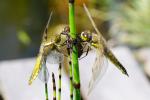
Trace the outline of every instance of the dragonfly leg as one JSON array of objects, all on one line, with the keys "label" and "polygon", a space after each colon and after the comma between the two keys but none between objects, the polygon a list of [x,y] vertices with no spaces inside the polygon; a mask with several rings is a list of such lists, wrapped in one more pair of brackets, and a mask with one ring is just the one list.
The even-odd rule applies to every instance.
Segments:
[{"label": "dragonfly leg", "polygon": [[57,50],[56,48],[56,50],[61,53],[66,57],[68,57],[68,55],[63,53],[63,52],[58,49],[56,45]]},{"label": "dragonfly leg", "polygon": [[89,45],[86,52],[86,54],[82,57],[78,59],[80,60],[86,57],[87,56],[90,49]]},{"label": "dragonfly leg", "polygon": [[61,44],[60,45],[60,46],[64,46],[67,45],[67,40]]}]

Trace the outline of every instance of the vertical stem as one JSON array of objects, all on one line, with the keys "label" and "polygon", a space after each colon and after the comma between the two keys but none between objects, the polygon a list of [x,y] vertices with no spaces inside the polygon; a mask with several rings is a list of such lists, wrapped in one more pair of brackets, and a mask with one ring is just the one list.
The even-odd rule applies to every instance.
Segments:
[{"label": "vertical stem", "polygon": [[70,53],[70,49],[68,47],[67,52],[68,50],[68,54],[69,58],[68,56],[69,66],[69,70],[70,82],[70,100],[73,100],[73,82],[72,69],[71,57]]},{"label": "vertical stem", "polygon": [[61,80],[62,82],[61,78],[61,74],[62,76],[61,71],[61,69],[62,67],[60,62],[59,66],[59,70],[58,68],[59,73],[59,77],[58,88],[58,100],[61,100]]},{"label": "vertical stem", "polygon": [[[45,92],[46,100],[48,100],[48,85],[46,81],[45,83]],[[45,80],[47,76],[46,75],[46,61],[45,59],[43,63],[45,64],[45,68],[43,65],[44,69],[44,76]]]},{"label": "vertical stem", "polygon": [[53,100],[56,100],[56,89],[55,76],[53,72],[52,73],[52,77],[53,89]]},{"label": "vertical stem", "polygon": [[46,100],[48,100],[48,87],[46,82],[45,84],[45,92]]},{"label": "vertical stem", "polygon": [[70,60],[69,62],[69,66],[70,70],[69,68],[70,72],[70,100],[73,100],[73,82],[72,69],[72,65]]},{"label": "vertical stem", "polygon": [[76,32],[75,19],[75,12],[74,8],[75,10],[74,4],[75,0],[69,0],[69,21],[70,31],[70,35],[74,40],[76,37]]},{"label": "vertical stem", "polygon": [[[73,78],[73,87],[74,85],[73,92],[73,100],[81,100],[80,91],[80,77],[79,72],[78,57],[78,49],[76,45],[74,43],[73,45],[72,52],[73,50],[72,54],[71,58],[72,56],[72,70],[73,74],[72,72]],[[73,40],[75,40],[77,36],[76,32],[75,21],[74,5],[75,0],[69,0],[69,21],[70,31],[70,35]]]}]

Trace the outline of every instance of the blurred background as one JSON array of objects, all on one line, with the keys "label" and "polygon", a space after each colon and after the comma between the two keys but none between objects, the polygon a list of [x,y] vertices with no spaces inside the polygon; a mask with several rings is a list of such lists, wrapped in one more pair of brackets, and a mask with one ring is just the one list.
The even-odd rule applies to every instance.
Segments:
[{"label": "blurred background", "polygon": [[[140,66],[140,68],[144,73],[147,78],[150,78],[150,19],[150,0],[76,0],[76,14],[77,32],[79,33],[85,30],[93,30],[89,21],[82,6],[82,3],[85,2],[90,10],[91,14],[95,21],[99,29],[103,34],[104,37],[108,40],[108,44],[110,47],[121,46],[126,46],[131,50],[132,54]],[[42,34],[50,13],[52,11],[54,12],[50,26],[50,30],[55,31],[59,30],[59,26],[62,26],[68,24],[68,4],[67,0],[0,0],[0,58],[1,62],[9,60],[27,58],[34,57],[37,55],[41,40]]]}]

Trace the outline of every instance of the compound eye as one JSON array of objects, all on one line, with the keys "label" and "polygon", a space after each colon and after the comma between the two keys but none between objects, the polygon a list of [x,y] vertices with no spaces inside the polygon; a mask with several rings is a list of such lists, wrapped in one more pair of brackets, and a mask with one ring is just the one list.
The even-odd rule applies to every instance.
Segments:
[{"label": "compound eye", "polygon": [[83,36],[87,38],[88,37],[87,33],[82,34],[85,35]]},{"label": "compound eye", "polygon": [[81,39],[84,41],[88,41],[89,39],[88,33],[84,31],[84,32],[81,33]]},{"label": "compound eye", "polygon": [[85,38],[89,37],[88,36],[86,32],[82,32],[82,36]]}]

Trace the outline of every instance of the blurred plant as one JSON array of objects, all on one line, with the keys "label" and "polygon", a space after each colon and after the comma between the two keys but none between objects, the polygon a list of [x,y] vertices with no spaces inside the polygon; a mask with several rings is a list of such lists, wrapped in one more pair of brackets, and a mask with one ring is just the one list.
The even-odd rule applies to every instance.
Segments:
[{"label": "blurred plant", "polygon": [[[44,19],[46,19],[48,15],[48,9],[47,1],[49,0],[31,0],[33,1],[27,0],[1,0],[0,3],[0,43],[1,47],[0,52],[0,60],[9,59],[14,59],[22,57],[30,57],[35,55],[38,50],[38,48],[40,41],[41,28],[45,22],[44,23]],[[23,32],[28,33],[28,34],[25,35]],[[22,32],[18,32],[18,30],[21,30]],[[11,51],[11,52],[8,51],[12,50]],[[9,50],[8,48],[9,46]]]},{"label": "blurred plant", "polygon": [[31,39],[27,33],[25,31],[21,30],[20,30],[17,35],[17,36],[19,40],[23,45],[27,46],[31,43]]},{"label": "blurred plant", "polygon": [[0,100],[4,100],[3,96],[2,95],[0,91]]},{"label": "blurred plant", "polygon": [[[134,0],[131,2],[132,1],[127,1],[129,2],[123,4],[118,10],[119,12],[116,13],[117,17],[112,21],[112,32],[115,33],[121,33],[118,38],[120,41],[136,47],[146,46],[150,46],[150,41],[146,41],[150,39],[149,33],[150,35],[150,22],[149,18],[150,12],[150,0]],[[126,34],[121,34],[124,33]]]}]

